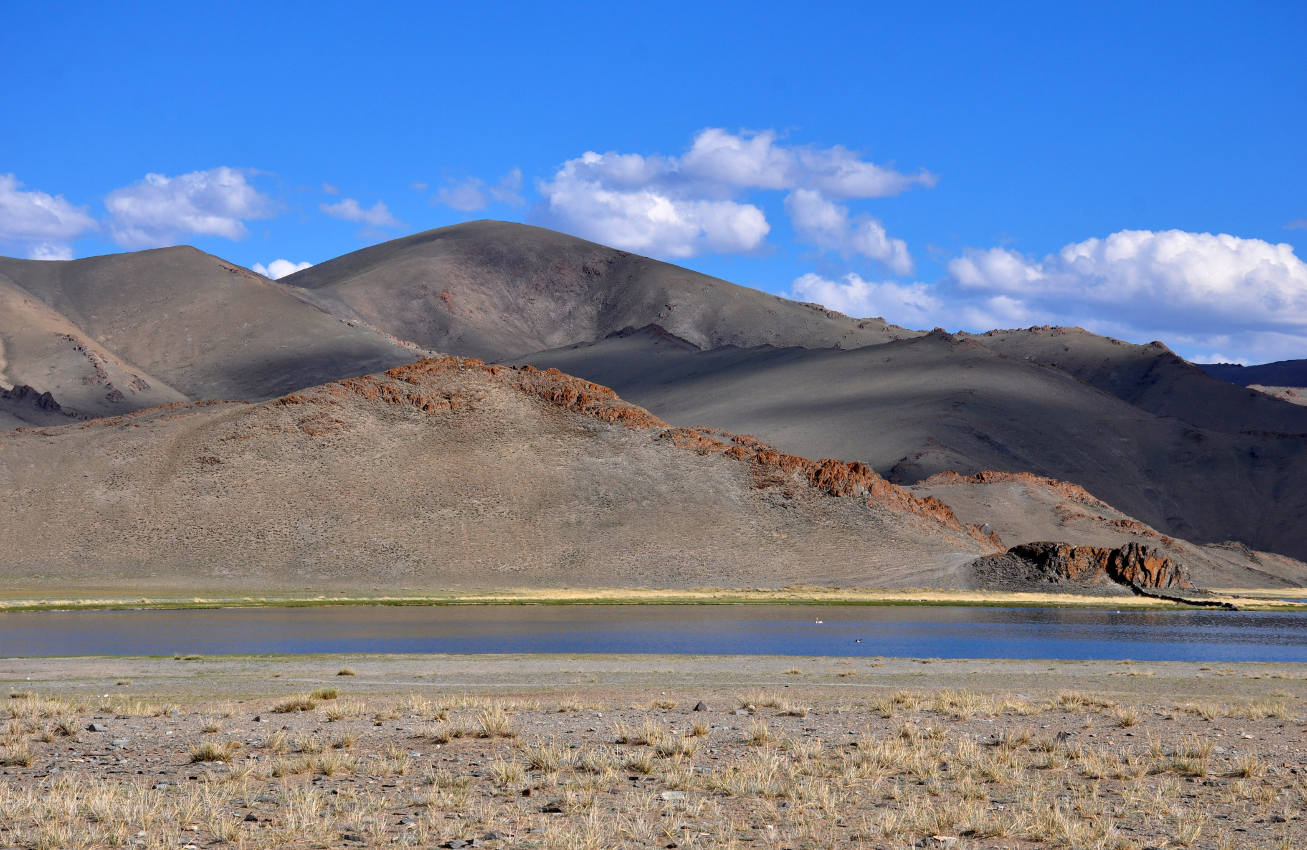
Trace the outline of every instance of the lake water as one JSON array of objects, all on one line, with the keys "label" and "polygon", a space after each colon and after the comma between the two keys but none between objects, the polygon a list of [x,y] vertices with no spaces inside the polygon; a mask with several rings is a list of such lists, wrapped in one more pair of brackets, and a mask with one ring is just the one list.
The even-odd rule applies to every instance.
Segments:
[{"label": "lake water", "polygon": [[1123,611],[1040,608],[825,606],[515,606],[360,606],[194,610],[149,610],[0,613],[0,656],[228,654],[293,653],[601,653],[778,654],[782,655],[1239,661],[1307,662],[1307,614],[1211,611]]}]

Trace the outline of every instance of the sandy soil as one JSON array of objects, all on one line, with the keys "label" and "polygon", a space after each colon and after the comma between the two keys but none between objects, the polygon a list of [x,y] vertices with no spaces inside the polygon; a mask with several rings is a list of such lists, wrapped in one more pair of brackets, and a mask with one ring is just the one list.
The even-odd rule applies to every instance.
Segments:
[{"label": "sandy soil", "polygon": [[1307,837],[1307,670],[1300,665],[649,656],[439,656],[0,659],[0,683],[9,697],[0,707],[0,846],[280,847],[409,845],[427,847],[1301,847]]}]

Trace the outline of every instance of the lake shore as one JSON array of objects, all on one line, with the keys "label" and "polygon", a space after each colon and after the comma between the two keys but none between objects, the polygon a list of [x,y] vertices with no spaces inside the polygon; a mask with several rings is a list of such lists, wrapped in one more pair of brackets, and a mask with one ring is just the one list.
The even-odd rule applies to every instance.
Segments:
[{"label": "lake shore", "polygon": [[1293,664],[627,655],[300,655],[243,657],[1,659],[0,846],[281,847],[402,845],[499,848],[932,846],[937,847],[1298,847],[1307,829],[1307,669]]},{"label": "lake shore", "polygon": [[[0,593],[0,613],[11,611],[224,608],[243,607],[306,607],[362,605],[419,606],[460,605],[828,605],[1120,608],[1169,610],[1192,607],[1180,602],[1130,594],[1117,587],[1113,593],[1024,592],[923,588],[847,588],[825,587],[749,588],[624,588],[620,587],[479,589],[405,593],[320,593],[304,591],[271,592],[238,596],[223,592],[157,593],[131,594],[120,590],[67,592],[45,588],[10,588]],[[1209,600],[1230,603],[1243,610],[1280,611],[1307,611],[1307,588],[1252,589],[1219,589],[1210,591]]]}]

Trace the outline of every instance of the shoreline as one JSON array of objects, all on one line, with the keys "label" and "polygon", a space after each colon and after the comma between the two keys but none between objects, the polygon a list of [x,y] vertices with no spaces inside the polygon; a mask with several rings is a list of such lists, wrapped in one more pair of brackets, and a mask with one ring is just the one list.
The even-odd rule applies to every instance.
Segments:
[{"label": "shoreline", "polygon": [[[554,589],[523,588],[388,594],[336,594],[277,592],[255,595],[213,595],[177,594],[75,596],[71,594],[11,591],[0,597],[0,613],[45,611],[217,609],[222,608],[284,608],[371,605],[375,606],[570,605],[760,605],[853,606],[928,606],[1116,609],[1149,610],[1196,610],[1207,606],[1137,595],[1098,595],[1036,591],[1024,592],[974,590],[795,587],[778,589],[704,588],[674,589],[630,588],[576,588]],[[1307,589],[1215,589],[1207,599],[1234,604],[1242,611],[1307,612]]]}]

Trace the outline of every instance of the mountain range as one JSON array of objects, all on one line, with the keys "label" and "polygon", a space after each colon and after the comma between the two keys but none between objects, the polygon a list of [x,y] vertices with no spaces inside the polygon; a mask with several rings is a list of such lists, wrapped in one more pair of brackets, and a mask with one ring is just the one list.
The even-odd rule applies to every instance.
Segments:
[{"label": "mountain range", "polygon": [[797,583],[972,586],[975,559],[1033,539],[1099,546],[1144,543],[1186,565],[1197,583],[1210,586],[1300,584],[1307,579],[1307,495],[1307,408],[1243,384],[1297,388],[1296,361],[1239,371],[1187,363],[1160,343],[1133,345],[1072,328],[1044,327],[970,334],[915,330],[789,300],[551,231],[503,222],[470,222],[365,248],[275,281],[192,248],[178,247],[70,261],[0,260],[0,429],[0,484],[11,507],[0,526],[6,572],[18,584],[317,587],[540,584],[769,585]]}]

